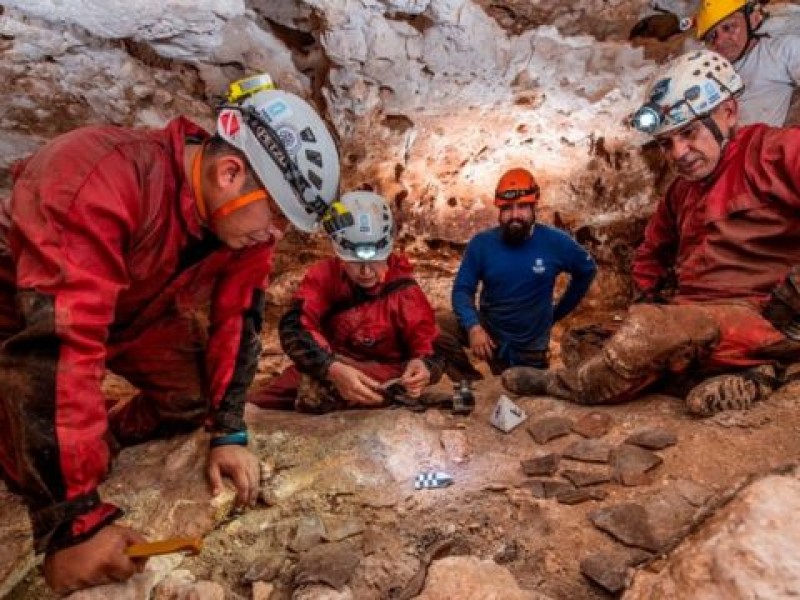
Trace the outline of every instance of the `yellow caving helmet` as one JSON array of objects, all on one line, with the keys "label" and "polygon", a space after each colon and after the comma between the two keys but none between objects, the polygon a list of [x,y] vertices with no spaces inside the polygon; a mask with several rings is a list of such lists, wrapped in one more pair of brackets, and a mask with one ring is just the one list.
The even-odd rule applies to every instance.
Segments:
[{"label": "yellow caving helmet", "polygon": [[696,36],[699,39],[703,39],[709,31],[715,27],[719,22],[738,11],[742,10],[752,3],[752,0],[702,0],[699,8],[695,16]]}]

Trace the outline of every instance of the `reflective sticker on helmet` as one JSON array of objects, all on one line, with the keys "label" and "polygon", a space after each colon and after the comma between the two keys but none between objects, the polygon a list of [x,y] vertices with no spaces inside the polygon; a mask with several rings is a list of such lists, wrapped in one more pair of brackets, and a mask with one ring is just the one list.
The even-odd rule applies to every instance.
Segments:
[{"label": "reflective sticker on helmet", "polygon": [[240,130],[240,122],[238,112],[233,110],[223,110],[219,117],[219,121],[221,129],[224,135],[231,138],[236,136]]},{"label": "reflective sticker on helmet", "polygon": [[665,97],[669,90],[671,79],[662,79],[655,84],[651,92],[650,99],[651,102],[658,102]]},{"label": "reflective sticker on helmet", "polygon": [[372,233],[372,221],[370,213],[362,213],[358,215],[358,224],[359,232],[368,235]]},{"label": "reflective sticker on helmet", "polygon": [[278,99],[265,105],[261,110],[262,113],[266,120],[271,123],[278,120],[284,120],[292,116],[292,112],[291,109],[287,103],[281,99]]},{"label": "reflective sticker on helmet", "polygon": [[717,86],[710,80],[704,82],[704,84],[706,99],[709,104],[714,105],[719,101],[721,97]]},{"label": "reflective sticker on helmet", "polygon": [[299,150],[301,142],[299,137],[294,129],[284,124],[283,126],[279,127],[276,132],[288,153],[294,156]]}]

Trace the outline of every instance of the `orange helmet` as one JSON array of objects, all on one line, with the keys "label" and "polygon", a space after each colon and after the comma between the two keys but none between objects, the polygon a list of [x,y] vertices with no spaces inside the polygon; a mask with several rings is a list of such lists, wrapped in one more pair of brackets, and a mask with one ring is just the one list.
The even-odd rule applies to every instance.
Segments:
[{"label": "orange helmet", "polygon": [[528,170],[521,168],[514,168],[504,173],[498,182],[495,194],[494,206],[501,207],[506,206],[514,202],[525,204],[537,204],[540,194],[540,189],[533,175]]}]

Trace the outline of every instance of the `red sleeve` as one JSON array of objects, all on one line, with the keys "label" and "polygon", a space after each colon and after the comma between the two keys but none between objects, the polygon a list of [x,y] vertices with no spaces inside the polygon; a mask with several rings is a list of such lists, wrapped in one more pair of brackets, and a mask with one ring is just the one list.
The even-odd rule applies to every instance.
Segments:
[{"label": "red sleeve", "polygon": [[101,503],[95,489],[106,474],[110,458],[106,441],[107,416],[101,384],[105,368],[105,345],[119,290],[129,284],[122,250],[128,240],[131,224],[126,195],[137,193],[136,175],[112,152],[78,182],[67,160],[47,162],[16,182],[12,199],[10,246],[16,264],[18,299],[25,327],[5,343],[4,352],[10,359],[10,370],[28,375],[8,378],[16,389],[3,391],[14,399],[19,418],[11,432],[19,461],[17,477],[31,511],[37,549],[51,551],[81,541],[120,514],[116,507]]},{"label": "red sleeve", "polygon": [[282,318],[279,327],[282,348],[301,372],[308,373],[320,379],[324,378],[330,365],[335,358],[330,345],[322,330],[322,321],[339,296],[344,297],[342,274],[336,259],[325,259],[311,266],[294,294],[291,307]]},{"label": "red sleeve", "polygon": [[261,349],[260,335],[265,307],[265,290],[271,267],[273,245],[261,244],[235,253],[229,266],[216,284],[212,301],[210,335],[206,355],[211,390],[211,410],[207,426],[214,431],[239,431],[245,429],[244,415],[245,395],[254,378]]},{"label": "red sleeve", "polygon": [[660,202],[645,229],[644,241],[636,250],[632,266],[632,278],[637,289],[644,293],[657,292],[668,274],[669,269],[674,262],[677,251],[678,238],[677,223],[668,201],[670,194]]}]

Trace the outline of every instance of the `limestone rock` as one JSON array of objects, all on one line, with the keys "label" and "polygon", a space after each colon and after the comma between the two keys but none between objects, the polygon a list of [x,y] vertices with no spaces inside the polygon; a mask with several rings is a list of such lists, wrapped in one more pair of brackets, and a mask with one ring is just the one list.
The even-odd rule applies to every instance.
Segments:
[{"label": "limestone rock", "polygon": [[261,581],[257,581],[253,584],[252,595],[252,600],[269,600],[274,590],[274,585]]},{"label": "limestone rock", "polygon": [[455,598],[462,600],[478,600],[490,598],[501,598],[505,600],[548,600],[542,594],[521,589],[511,573],[506,568],[491,561],[484,560],[471,556],[454,556],[435,561],[430,566],[424,589],[416,598],[420,600],[451,600]]},{"label": "limestone rock", "polygon": [[0,482],[0,598],[5,596],[25,575],[35,564],[32,535],[26,508],[19,497],[7,491]]},{"label": "limestone rock", "polygon": [[786,516],[800,514],[800,479],[795,475],[765,477],[743,491],[718,514],[667,558],[664,568],[658,574],[642,571],[636,574],[632,586],[624,596],[624,600],[641,600],[653,598],[683,598],[687,597],[717,599],[754,597],[763,598],[787,598],[800,594],[800,520]]}]

